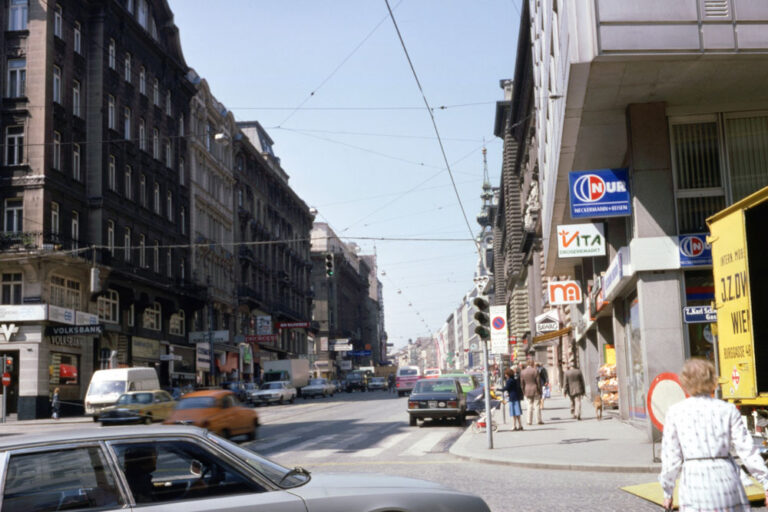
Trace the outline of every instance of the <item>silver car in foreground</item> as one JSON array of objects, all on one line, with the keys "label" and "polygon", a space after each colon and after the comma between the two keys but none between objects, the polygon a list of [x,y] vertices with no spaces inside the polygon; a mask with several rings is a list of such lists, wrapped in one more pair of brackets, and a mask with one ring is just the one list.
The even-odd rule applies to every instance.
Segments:
[{"label": "silver car in foreground", "polygon": [[4,512],[30,512],[79,509],[120,510],[136,506],[155,512],[180,510],[254,512],[365,512],[394,510],[404,512],[490,512],[482,498],[425,481],[401,477],[347,474],[312,474],[300,467],[286,468],[202,429],[179,426],[68,430],[41,435],[10,436],[0,439],[0,509]]}]

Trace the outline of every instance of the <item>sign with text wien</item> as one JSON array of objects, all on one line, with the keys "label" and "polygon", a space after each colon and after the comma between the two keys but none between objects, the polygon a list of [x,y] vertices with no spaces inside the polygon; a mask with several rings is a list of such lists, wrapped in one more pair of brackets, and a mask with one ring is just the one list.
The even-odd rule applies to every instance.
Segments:
[{"label": "sign with text wien", "polygon": [[605,249],[604,226],[603,222],[593,224],[583,224],[563,225],[557,226],[558,257],[562,258],[583,257],[601,256],[605,255]]},{"label": "sign with text wien", "polygon": [[631,200],[629,186],[628,168],[621,169],[603,169],[584,171],[570,171],[569,176],[569,192],[572,218],[612,217],[619,216],[627,216],[631,214]]}]

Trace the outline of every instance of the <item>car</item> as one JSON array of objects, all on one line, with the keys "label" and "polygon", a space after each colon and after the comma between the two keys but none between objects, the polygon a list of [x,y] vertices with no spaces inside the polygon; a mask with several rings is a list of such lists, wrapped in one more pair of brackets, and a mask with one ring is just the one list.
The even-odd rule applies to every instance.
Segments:
[{"label": "car", "polygon": [[[478,415],[485,410],[485,404],[484,387],[481,383],[478,387],[466,393],[467,399],[467,415]],[[501,403],[498,399],[491,397],[490,401],[492,410],[498,408]]]},{"label": "car", "polygon": [[241,405],[232,391],[227,390],[213,389],[192,392],[184,395],[178,403],[169,417],[165,420],[163,424],[191,425],[207,429],[226,438],[239,435],[245,435],[250,439],[255,439],[259,425],[259,416],[255,410]]},{"label": "car", "polygon": [[461,373],[448,373],[442,375],[445,377],[452,377],[458,379],[465,393],[467,393],[472,390],[480,386],[479,382],[475,378],[473,375]]},{"label": "car", "polygon": [[355,390],[363,391],[367,391],[368,377],[367,373],[354,371],[347,374],[344,383],[345,392],[350,393]]},{"label": "car", "polygon": [[423,374],[423,378],[436,378],[440,376],[441,376],[442,371],[438,368],[429,368],[425,369]]},{"label": "car", "polygon": [[250,386],[250,390],[247,385],[248,383],[240,381],[234,381],[222,383],[221,388],[230,390],[236,394],[237,398],[242,402],[247,401],[249,391],[254,389],[253,385]]},{"label": "car", "polygon": [[251,392],[248,398],[250,402],[256,405],[274,403],[283,403],[288,402],[293,403],[297,395],[297,390],[286,381],[274,381],[265,383],[257,390]]},{"label": "car", "polygon": [[324,397],[329,396],[333,396],[334,392],[334,387],[326,378],[314,378],[310,380],[308,385],[302,388],[302,396],[306,398],[318,396]]},{"label": "car", "polygon": [[448,488],[439,484],[405,477],[370,474],[332,474],[312,473],[300,467],[289,469],[205,430],[181,426],[138,428],[60,430],[43,434],[27,434],[0,438],[0,482],[2,510],[14,512],[65,510],[132,510],[144,507],[154,510],[193,510],[197,512],[232,510],[299,512],[365,512],[397,510],[403,512],[490,512],[488,505],[477,495]]},{"label": "car", "polygon": [[368,383],[368,390],[373,391],[378,390],[387,391],[388,387],[387,383],[386,378],[382,377],[372,377]]},{"label": "car", "polygon": [[439,377],[431,379],[423,379],[417,382],[408,399],[408,406],[409,422],[410,426],[417,426],[417,420],[454,418],[456,424],[461,426],[465,424],[467,403],[466,396],[459,382],[456,378]]},{"label": "car", "polygon": [[177,403],[169,393],[163,390],[154,390],[152,391],[139,391],[124,393],[120,395],[115,405],[102,409],[97,415],[98,421],[103,425],[107,425],[127,423],[141,423],[150,424],[155,421],[163,421],[170,415]]}]

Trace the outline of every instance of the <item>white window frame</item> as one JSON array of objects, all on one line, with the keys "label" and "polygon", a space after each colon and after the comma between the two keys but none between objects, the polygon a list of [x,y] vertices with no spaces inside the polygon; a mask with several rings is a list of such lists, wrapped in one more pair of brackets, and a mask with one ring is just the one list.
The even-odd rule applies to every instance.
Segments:
[{"label": "white window frame", "polygon": [[75,80],[73,82],[72,96],[73,94],[72,105],[72,114],[78,117],[82,117],[81,108],[81,85],[79,81]]},{"label": "white window frame", "polygon": [[104,295],[98,297],[97,302],[97,311],[99,320],[108,323],[115,324],[119,323],[119,295],[117,291],[112,289],[107,289]]},{"label": "white window frame", "polygon": [[168,220],[172,222],[173,220],[173,201],[172,192],[168,190],[167,194],[166,203],[166,208],[167,210],[166,215]]},{"label": "white window frame", "polygon": [[140,67],[139,76],[139,90],[140,94],[145,95],[146,95],[146,72],[145,68],[142,66]]},{"label": "white window frame", "polygon": [[78,54],[82,54],[82,34],[81,25],[79,21],[75,21],[73,25],[73,48],[74,52]]},{"label": "white window frame", "polygon": [[4,205],[4,231],[12,233],[19,233],[23,231],[23,198],[6,198]]},{"label": "white window frame", "polygon": [[179,221],[180,223],[180,230],[182,235],[186,235],[186,227],[185,208],[181,206],[180,213]]},{"label": "white window frame", "polygon": [[60,207],[59,203],[55,202],[51,202],[51,235],[58,235],[60,231]]},{"label": "white window frame", "polygon": [[146,239],[144,234],[139,234],[139,265],[142,269],[147,267],[146,262]]},{"label": "white window frame", "polygon": [[49,302],[50,304],[66,308],[81,309],[81,299],[82,295],[80,282],[72,279],[57,275],[52,275],[50,281],[50,291]]},{"label": "white window frame", "polygon": [[114,95],[108,95],[108,110],[107,108],[108,116],[108,128],[114,130],[116,129],[116,101]]},{"label": "white window frame", "polygon": [[54,103],[62,104],[61,83],[61,69],[57,66],[53,66],[53,99]]},{"label": "white window frame", "polygon": [[130,107],[126,106],[124,109],[124,137],[127,141],[131,141],[131,120],[132,112]]},{"label": "white window frame", "polygon": [[159,131],[157,128],[153,128],[152,144],[152,148],[153,158],[159,161],[160,159],[160,150]]},{"label": "white window frame", "polygon": [[172,154],[171,145],[169,140],[166,140],[164,144],[165,148],[165,164],[167,168],[171,168],[172,170]]},{"label": "white window frame", "polygon": [[[21,304],[23,301],[23,273],[19,272],[3,272],[0,281],[1,283],[2,293],[0,293],[0,304],[7,305],[12,305]],[[9,300],[7,301],[2,300],[2,298],[6,289],[8,289]],[[18,302],[14,297],[18,296]]]},{"label": "white window frame", "polygon": [[185,128],[184,115],[182,114],[179,119],[179,126],[178,130],[179,132],[179,136],[184,136],[185,134]]},{"label": "white window frame", "polygon": [[142,316],[142,327],[149,330],[160,331],[162,327],[161,317],[162,311],[161,305],[157,302],[155,302],[150,306],[146,307]]},{"label": "white window frame", "polygon": [[72,172],[73,178],[77,181],[81,181],[81,153],[80,149],[81,149],[79,144],[73,144],[73,168]]},{"label": "white window frame", "polygon": [[5,155],[5,165],[21,165],[25,162],[24,141],[24,126],[18,125],[6,127],[6,135],[5,140],[6,144]]},{"label": "white window frame", "polygon": [[168,117],[172,116],[172,104],[171,100],[172,96],[170,89],[169,88],[166,92],[165,97],[165,112]]},{"label": "white window frame", "polygon": [[145,122],[142,117],[139,122],[139,149],[146,152],[146,129]]},{"label": "white window frame", "polygon": [[107,225],[107,242],[108,250],[112,256],[114,256],[115,248],[115,222],[112,220],[108,220]]},{"label": "white window frame", "polygon": [[61,137],[61,133],[57,131],[54,131],[53,136],[53,143],[52,168],[57,170],[61,170],[61,144],[62,142]]},{"label": "white window frame", "polygon": [[57,38],[62,38],[63,20],[63,14],[61,5],[56,4],[54,8],[53,32],[54,36],[59,37]]},{"label": "white window frame", "polygon": [[130,83],[131,83],[132,79],[131,72],[131,60],[132,58],[130,53],[126,52],[124,59],[124,81]]},{"label": "white window frame", "polygon": [[155,241],[153,252],[153,269],[155,273],[159,273],[160,272],[159,251],[159,242],[160,241],[156,240]]},{"label": "white window frame", "polygon": [[79,212],[73,209],[71,220],[71,231],[72,247],[77,249],[78,245],[79,239]]},{"label": "white window frame", "polygon": [[109,68],[115,70],[116,68],[116,43],[114,39],[110,39],[108,45],[108,64]]},{"label": "white window frame", "polygon": [[114,155],[108,155],[108,189],[112,191],[117,191],[116,178],[116,160]]},{"label": "white window frame", "polygon": [[173,335],[184,336],[185,334],[185,312],[182,310],[178,310],[175,314],[171,315],[169,322],[169,334]]},{"label": "white window frame", "polygon": [[136,305],[132,304],[128,307],[126,314],[126,322],[129,327],[133,327],[135,324],[135,306]]},{"label": "white window frame", "polygon": [[180,185],[185,186],[185,160],[182,158],[180,158],[179,163],[179,181]]},{"label": "white window frame", "polygon": [[168,248],[166,256],[166,272],[168,278],[172,277],[172,250]]},{"label": "white window frame", "polygon": [[153,81],[153,103],[154,105],[159,107],[160,105],[159,82],[157,78],[156,77]]},{"label": "white window frame", "polygon": [[147,203],[146,188],[146,176],[141,173],[139,186],[140,200],[141,206],[146,207]]},{"label": "white window frame", "polygon": [[24,97],[26,92],[26,60],[25,58],[18,59],[8,59],[7,86],[7,97],[14,98]]},{"label": "white window frame", "polygon": [[131,261],[131,229],[128,227],[126,227],[124,233],[123,249],[124,253],[124,261],[129,262]]},{"label": "white window frame", "polygon": [[10,0],[8,22],[8,31],[18,31],[27,29],[28,15],[28,0]]},{"label": "white window frame", "polygon": [[149,14],[148,9],[147,0],[138,0],[138,22],[146,31],[147,27]]},{"label": "white window frame", "polygon": [[161,206],[160,203],[160,187],[159,183],[155,182],[153,190],[153,200],[154,212],[159,215]]},{"label": "white window frame", "polygon": [[129,164],[125,167],[124,180],[124,195],[127,199],[131,200],[133,199],[132,188],[132,168]]}]

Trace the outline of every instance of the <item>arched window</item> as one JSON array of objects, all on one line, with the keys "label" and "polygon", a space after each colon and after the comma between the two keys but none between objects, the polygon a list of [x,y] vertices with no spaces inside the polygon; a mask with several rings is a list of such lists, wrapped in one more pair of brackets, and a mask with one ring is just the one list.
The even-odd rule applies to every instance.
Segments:
[{"label": "arched window", "polygon": [[119,297],[118,292],[112,289],[108,289],[105,294],[105,295],[98,297],[97,302],[98,316],[101,321],[108,323],[119,323]]}]

